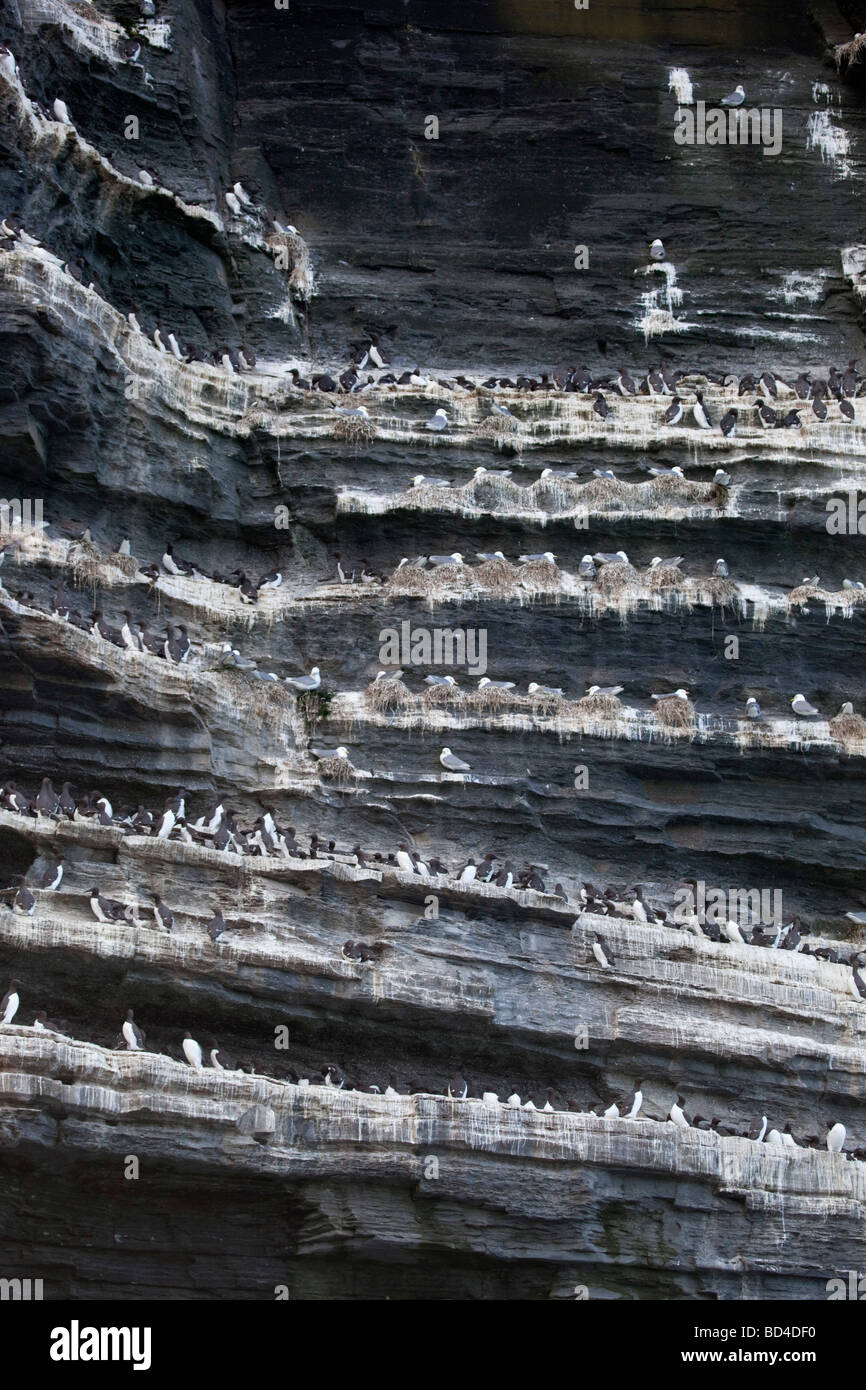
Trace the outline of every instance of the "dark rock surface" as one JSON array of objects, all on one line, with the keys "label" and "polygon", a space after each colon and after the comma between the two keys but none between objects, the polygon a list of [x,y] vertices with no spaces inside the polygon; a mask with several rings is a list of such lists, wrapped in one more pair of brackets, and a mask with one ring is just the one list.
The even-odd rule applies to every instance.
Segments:
[{"label": "dark rock surface", "polygon": [[[713,419],[739,402],[743,424],[735,438],[663,426],[664,401],[619,399],[603,427],[580,396],[503,392],[519,424],[497,440],[484,431],[494,394],[459,395],[436,380],[586,362],[595,374],[663,362],[690,372],[682,394],[690,407],[699,369],[826,373],[862,351],[863,301],[842,252],[862,243],[863,64],[837,74],[830,50],[866,24],[862,6],[624,2],[578,10],[553,0],[294,0],[288,12],[266,4],[169,0],[137,67],[116,56],[138,6],[14,0],[0,20],[22,82],[0,78],[0,215],[17,213],[58,263],[20,246],[0,251],[0,496],[41,498],[48,537],[15,540],[0,571],[0,776],[35,792],[45,774],[134,810],[185,789],[190,821],[222,799],[247,827],[270,805],[279,824],[338,844],[329,860],[265,860],[0,810],[0,882],[63,857],[65,882],[25,919],[0,906],[0,970],[24,980],[19,1026],[44,1007],[66,1037],[0,1027],[1,1223],[8,1260],[57,1298],[269,1299],[285,1283],[294,1298],[561,1299],[584,1284],[593,1298],[820,1299],[830,1276],[861,1263],[866,1166],[820,1148],[827,1120],[846,1124],[848,1153],[864,1145],[863,1016],[847,966],[578,912],[577,885],[643,885],[668,906],[680,880],[772,889],[833,947],[863,944],[845,912],[866,907],[864,740],[841,741],[827,721],[847,699],[864,711],[863,605],[840,600],[843,578],[864,579],[862,536],[828,534],[826,501],[863,485],[863,401],[854,419],[765,432],[735,387],[703,382]],[[427,668],[406,668],[407,709],[384,718],[362,696],[382,663],[383,631],[412,626],[483,629],[492,678],[554,684],[576,701],[590,683],[625,685],[621,718],[593,726],[572,705],[552,719],[523,705],[431,711],[418,702]],[[337,585],[335,554],[386,579],[405,555],[553,550],[564,576],[553,593],[475,591],[443,601],[394,593],[387,583]],[[710,103],[742,81],[752,104],[783,109],[782,153],[675,145],[674,68]],[[469,854],[543,866],[547,893],[474,890],[351,865],[353,844],[388,855],[403,840],[457,868]],[[431,382],[367,391],[370,430],[346,440],[327,396],[293,390],[287,369],[340,371],[373,333],[397,373],[419,364]],[[49,615],[57,582],[79,612],[189,625],[189,667],[122,651]],[[572,578],[584,553],[624,548],[642,573],[654,555],[680,555],[689,588],[606,603]],[[227,585],[144,575],[168,544],[207,572],[282,570],[284,585],[248,610]],[[645,338],[646,243],[663,237],[688,329]],[[820,1145],[799,1153],[665,1123],[678,1088],[696,1112],[743,1133],[763,1115]],[[158,322],[206,354],[251,346],[259,369],[236,375],[162,354],[125,320],[134,305],[149,336]],[[324,699],[305,710],[285,693],[219,665],[224,641],[280,676],[322,668]],[[268,217],[231,218],[223,195],[237,178],[298,237],[280,268]],[[694,731],[667,737],[648,713],[651,693],[687,686],[699,715]],[[187,1069],[179,1045],[187,1028],[249,1069],[239,1075]],[[291,1085],[335,1062],[359,1088],[398,1075],[399,1098]],[[142,925],[95,923],[87,901],[92,885],[140,909]],[[698,493],[641,494],[649,466],[682,466]],[[646,1124],[600,1119],[588,1107],[629,1098],[643,1077]],[[329,779],[309,750],[346,744],[357,777]],[[555,1091],[555,1115],[482,1104],[483,1090],[543,1100]],[[622,486],[614,502],[580,500],[595,468],[613,468]],[[112,1050],[128,1007],[149,1035],[142,1055]],[[705,590],[716,556],[725,556],[737,588],[723,605]],[[574,491],[544,493],[540,469],[566,465],[580,475]],[[416,473],[448,477],[449,500],[412,497]],[[437,756],[446,742],[473,767],[469,779],[444,778]],[[372,966],[341,957],[345,939],[387,943]],[[810,730],[791,719],[790,698],[802,690],[822,714]],[[516,490],[470,483],[477,467],[510,469]],[[75,130],[33,114],[63,93]],[[171,937],[152,929],[155,893],[176,912]],[[441,1096],[458,1067],[472,1086],[465,1106]],[[97,294],[61,269],[78,255],[101,286]],[[741,720],[746,696],[757,695],[767,720],[753,731]],[[218,902],[230,929],[213,943],[203,929]],[[439,405],[454,417],[442,439],[423,428]],[[147,1181],[122,1182],[127,1154],[141,1155]],[[789,593],[815,574],[821,590],[798,606]],[[614,965],[600,970],[590,950],[598,932]],[[734,476],[725,494],[710,485],[718,466]],[[575,245],[589,247],[589,269],[573,268]]]}]

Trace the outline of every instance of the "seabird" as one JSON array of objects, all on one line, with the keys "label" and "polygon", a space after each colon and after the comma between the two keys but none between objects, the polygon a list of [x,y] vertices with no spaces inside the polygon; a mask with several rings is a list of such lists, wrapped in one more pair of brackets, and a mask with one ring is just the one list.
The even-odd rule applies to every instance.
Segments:
[{"label": "seabird", "polygon": [[466,887],[475,880],[477,873],[477,867],[474,860],[470,858],[458,874],[458,882]]},{"label": "seabird", "polygon": [[602,687],[598,685],[591,685],[587,691],[587,696],[590,697],[597,695],[608,696],[617,696],[625,689],[620,685]]},{"label": "seabird", "polygon": [[8,1024],[12,1022],[20,1004],[20,997],[18,991],[21,986],[21,981],[13,978],[9,983],[7,991],[0,1003],[0,1011],[2,1015],[1,1023]]},{"label": "seabird", "polygon": [[236,216],[242,215],[242,206],[240,201],[233,191],[229,190],[225,196],[226,203],[232,213]]},{"label": "seabird", "polygon": [[424,683],[433,687],[450,685],[456,687],[457,683],[456,678],[450,675],[440,676],[432,673],[425,677]]},{"label": "seabird", "polygon": [[506,558],[502,551],[494,552],[476,552],[475,558],[482,562],[491,562],[497,560],[505,562]]},{"label": "seabird", "polygon": [[655,701],[670,699],[675,698],[685,702],[689,699],[688,692],[685,688],[678,688],[676,691],[663,694],[652,694],[650,698]]},{"label": "seabird", "polygon": [[696,394],[696,399],[692,407],[692,412],[695,423],[702,429],[711,429],[712,426],[710,418],[703,401],[702,393],[699,390]]},{"label": "seabird", "polygon": [[661,261],[665,259],[665,250],[662,242],[660,238],[656,238],[650,244],[649,251],[650,256],[653,261]]},{"label": "seabird", "polygon": [[533,681],[528,684],[528,694],[542,697],[562,697],[564,692],[562,688],[557,688],[549,687]]},{"label": "seabird", "polygon": [[611,410],[601,392],[599,392],[593,402],[592,408],[594,413],[604,420],[611,414]]},{"label": "seabird", "polygon": [[171,934],[174,923],[173,914],[166,904],[162,901],[159,895],[155,895],[153,911],[156,925]]},{"label": "seabird", "polygon": [[313,755],[318,760],[336,757],[347,760],[349,759],[349,751],[347,747],[341,745],[334,749],[328,749],[311,747],[310,751]]},{"label": "seabird", "polygon": [[478,689],[504,690],[505,691],[515,689],[515,682],[507,681],[495,681],[483,676],[478,682]]},{"label": "seabird", "polygon": [[241,204],[248,206],[253,206],[253,200],[243,187],[240,181],[236,181],[233,185],[232,191]]},{"label": "seabird", "polygon": [[748,697],[746,701],[746,714],[749,719],[757,719],[761,717],[762,712],[760,704],[755,697]]},{"label": "seabird", "polygon": [[684,557],[680,556],[665,558],[657,556],[652,558],[647,569],[666,568],[678,568],[682,562]]},{"label": "seabird", "polygon": [[579,577],[590,580],[596,578],[596,568],[592,556],[587,554],[583,556],[578,567],[578,573]]},{"label": "seabird", "polygon": [[291,686],[295,689],[301,692],[306,692],[315,690],[319,688],[321,684],[321,677],[319,668],[314,665],[308,675],[294,678],[290,677],[284,677],[285,683]]},{"label": "seabird", "polygon": [[642,1083],[639,1079],[635,1084],[635,1092],[631,1108],[628,1114],[625,1118],[632,1119],[636,1119],[641,1108],[643,1099],[642,1092]]},{"label": "seabird", "polygon": [[214,914],[210,921],[206,924],[205,930],[212,940],[216,941],[221,934],[227,930],[227,926],[219,907],[214,907]]},{"label": "seabird", "polygon": [[0,70],[9,78],[14,80],[17,76],[17,66],[13,53],[4,45],[0,44]]},{"label": "seabird", "polygon": [[[629,564],[628,556],[623,550],[614,553],[604,552],[597,552],[591,558],[597,563],[606,564]],[[590,557],[584,557],[585,560]]]},{"label": "seabird", "polygon": [[713,483],[717,486],[726,488],[730,486],[731,482],[731,475],[720,468],[715,471],[713,479]]},{"label": "seabird", "polygon": [[798,693],[793,698],[791,702],[791,706],[796,715],[803,717],[811,717],[819,715],[818,709],[808,703],[802,693]]},{"label": "seabird", "polygon": [[683,1097],[677,1093],[676,1101],[672,1106],[669,1113],[669,1119],[677,1126],[681,1128],[688,1128],[690,1127],[684,1111],[685,1102]]},{"label": "seabird", "polygon": [[[725,437],[731,437],[735,435],[738,418],[738,412],[735,408],[731,408],[721,417],[720,426],[721,431]],[[719,469],[717,475],[722,473],[725,478],[727,475],[723,474],[723,470]],[[728,483],[723,484],[727,486],[731,480],[728,477]],[[719,481],[718,475],[713,481]]]},{"label": "seabird", "polygon": [[733,108],[738,108],[745,102],[745,93],[742,85],[738,84],[732,92],[722,98],[720,104],[726,107]]},{"label": "seabird", "polygon": [[667,425],[676,426],[682,421],[684,412],[682,400],[675,396],[672,402],[665,412],[664,417],[664,421]]},{"label": "seabird", "polygon": [[855,418],[855,412],[853,404],[843,396],[839,403],[842,416],[852,422]]},{"label": "seabird", "polygon": [[474,471],[473,476],[475,480],[479,480],[483,478],[492,478],[505,479],[511,477],[511,470],[489,470],[483,466],[478,466]]},{"label": "seabird", "polygon": [[550,479],[559,480],[571,480],[575,479],[579,476],[576,472],[569,470],[555,470],[549,467],[545,467],[542,471],[540,475],[539,481]]},{"label": "seabird", "polygon": [[185,1032],[182,1044],[182,1049],[188,1063],[194,1068],[201,1069],[202,1065],[202,1049],[198,1042],[192,1037],[191,1033]]},{"label": "seabird", "polygon": [[432,555],[428,556],[429,563],[437,567],[453,565],[462,566],[464,562],[461,553],[456,552],[449,555]]},{"label": "seabird", "polygon": [[121,920],[123,916],[123,905],[116,901],[102,896],[99,886],[94,886],[91,890],[89,898],[91,909],[96,919],[101,922],[109,922]]},{"label": "seabird", "polygon": [[418,474],[413,477],[412,484],[413,488],[418,488],[423,486],[432,487],[450,488],[451,484],[449,480],[441,478],[428,477],[422,474]]},{"label": "seabird", "polygon": [[453,772],[467,772],[471,770],[470,765],[455,756],[447,746],[442,748],[439,758],[440,764],[447,770]]},{"label": "seabird", "polygon": [[519,556],[517,561],[521,564],[539,563],[545,561],[551,564],[555,565],[557,556],[552,552],[543,552],[541,553],[532,553]]},{"label": "seabird", "polygon": [[448,1084],[447,1089],[447,1094],[450,1099],[466,1099],[468,1092],[468,1083],[459,1070]]},{"label": "seabird", "polygon": [[48,891],[56,891],[59,887],[62,881],[64,873],[64,867],[61,861],[49,862],[44,869],[37,885],[41,890]]},{"label": "seabird", "polygon": [[593,940],[591,948],[593,956],[599,965],[603,968],[609,968],[610,962],[605,953],[599,938],[596,936]]},{"label": "seabird", "polygon": [[726,562],[723,558],[719,558],[715,563],[713,573],[713,577],[726,578],[729,576],[729,569]]},{"label": "seabird", "polygon": [[145,1040],[145,1033],[134,1021],[133,1009],[128,1009],[121,1031],[128,1050],[141,1050]]},{"label": "seabird", "polygon": [[844,1125],[839,1122],[832,1124],[827,1120],[827,1128],[826,1143],[828,1151],[838,1153],[842,1151],[846,1135],[846,1130]]},{"label": "seabird", "polygon": [[258,589],[275,589],[281,586],[283,579],[282,573],[278,571],[271,571],[262,576],[258,582]]},{"label": "seabird", "polygon": [[34,894],[22,883],[15,894],[12,903],[13,912],[19,915],[23,915],[32,916],[35,910],[36,900]]},{"label": "seabird", "polygon": [[67,125],[72,124],[66,104],[59,96],[53,100],[52,109],[56,120],[62,124]]},{"label": "seabird", "polygon": [[438,408],[433,415],[426,423],[426,429],[432,431],[438,432],[444,430],[448,424],[448,416],[445,408]]}]

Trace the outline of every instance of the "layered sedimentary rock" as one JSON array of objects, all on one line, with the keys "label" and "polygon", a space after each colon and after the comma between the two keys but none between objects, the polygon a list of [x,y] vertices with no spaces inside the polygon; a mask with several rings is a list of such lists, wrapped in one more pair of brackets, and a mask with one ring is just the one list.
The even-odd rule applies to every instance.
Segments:
[{"label": "layered sedimentary rock", "polygon": [[[0,249],[0,494],[41,500],[45,526],[13,533],[0,574],[0,775],[35,793],[43,776],[156,812],[183,788],[189,824],[220,801],[247,827],[264,811],[335,848],[316,857],[243,854],[130,832],[131,826],[0,811],[2,883],[63,860],[64,881],[25,917],[0,906],[0,968],[21,981],[21,1013],[0,1032],[5,1274],[44,1278],[47,1297],[300,1298],[813,1298],[860,1259],[866,1167],[823,1146],[827,1122],[845,1124],[847,1156],[865,1145],[863,1006],[847,964],[582,910],[580,883],[609,884],[624,904],[635,882],[668,908],[682,880],[777,892],[823,947],[851,957],[863,931],[844,915],[863,906],[864,727],[836,711],[864,711],[862,557],[863,399],[821,421],[788,383],[858,357],[862,333],[862,72],[831,55],[863,25],[855,7],[613,5],[365,3],[221,6],[177,0],[143,24],[134,5],[16,0],[0,30],[19,67],[0,74],[0,208],[40,242]],[[670,396],[604,394],[613,412],[603,421],[588,394],[500,388],[463,392],[453,382],[586,363],[594,378],[659,362],[682,371],[683,421],[665,423]],[[782,151],[677,146],[673,119],[688,95],[713,102],[740,80],[751,103],[783,111]],[[484,633],[484,667],[404,664],[402,687],[384,700],[374,680],[403,631]],[[59,606],[189,630],[187,662],[121,648],[55,614]],[[350,395],[299,390],[289,373],[340,372],[374,337],[396,376],[418,365],[420,379]],[[454,870],[488,852],[540,874],[542,889],[457,883]],[[768,368],[779,374],[777,410],[799,409],[799,424],[767,429],[737,379]],[[154,345],[156,325],[204,355],[254,350],[253,370],[178,359]],[[208,1053],[210,1037],[244,1070],[190,1069],[180,1046],[188,1029]],[[624,550],[631,563],[615,583],[579,575],[583,555]],[[761,1116],[814,1142],[794,1150],[741,1137]],[[389,1095],[295,1083],[332,1065]],[[392,862],[399,842],[451,869],[427,880]],[[276,570],[283,583],[246,604],[231,575]],[[668,1121],[676,1093],[733,1135]],[[129,921],[96,922],[88,900],[94,885],[129,909]],[[590,1113],[615,1097],[625,1112],[640,1078],[645,1102],[637,1121]],[[127,1008],[148,1034],[140,1054],[116,1048]],[[457,551],[468,563],[435,573],[399,561]],[[649,698],[681,687],[691,704],[673,723]],[[319,666],[315,697],[298,700],[282,678]],[[224,197],[236,179],[255,191],[256,209],[236,215]],[[168,542],[201,573],[171,576],[161,562]],[[423,676],[448,669],[460,689],[433,697]],[[155,928],[155,894],[175,912],[171,935]],[[589,684],[624,686],[618,700],[586,702]],[[226,664],[226,643],[276,682]],[[517,687],[495,698],[476,689],[484,674]],[[471,765],[466,775],[442,769],[443,744]],[[802,690],[820,716],[798,720],[789,701]],[[346,939],[375,946],[371,961],[345,958]],[[457,1070],[470,1082],[465,1102],[444,1094]],[[714,426],[701,431],[692,412],[700,389]],[[216,941],[204,929],[218,904],[228,925]],[[646,256],[656,234],[668,251],[661,271]],[[563,697],[531,698],[529,681],[563,689]],[[663,575],[648,568],[654,556],[683,558]],[[735,435],[717,428],[729,408],[741,411]],[[52,119],[61,94],[73,123]],[[834,498],[846,524],[827,527]],[[40,1008],[57,1027],[32,1030]]]}]

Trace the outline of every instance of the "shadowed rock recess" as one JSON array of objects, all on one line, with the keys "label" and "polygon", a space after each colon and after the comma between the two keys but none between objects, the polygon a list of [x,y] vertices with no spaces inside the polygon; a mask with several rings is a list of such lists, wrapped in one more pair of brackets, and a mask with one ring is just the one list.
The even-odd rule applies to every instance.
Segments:
[{"label": "shadowed rock recess", "polygon": [[[866,395],[864,235],[866,6],[796,0],[607,0],[293,0],[289,10],[250,0],[8,0],[0,15],[0,780],[0,979],[21,1002],[0,1005],[1,1275],[43,1279],[47,1299],[821,1299],[831,1278],[862,1266],[866,1191],[866,589]],[[676,143],[675,129],[737,87],[781,124],[781,147]],[[707,895],[728,894],[718,921]]]}]

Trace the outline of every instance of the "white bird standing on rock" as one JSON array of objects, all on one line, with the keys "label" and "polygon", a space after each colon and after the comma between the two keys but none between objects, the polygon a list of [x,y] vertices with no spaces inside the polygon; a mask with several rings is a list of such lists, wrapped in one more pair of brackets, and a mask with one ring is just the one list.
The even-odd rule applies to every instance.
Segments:
[{"label": "white bird standing on rock", "polygon": [[238,198],[234,192],[230,190],[225,195],[226,203],[232,213],[236,216],[242,215],[242,207]]},{"label": "white bird standing on rock", "polygon": [[70,125],[72,124],[67,106],[61,98],[58,97],[54,99],[52,107],[54,115],[57,121],[65,125]]},{"label": "white bird standing on rock", "polygon": [[639,1079],[635,1084],[635,1092],[631,1108],[626,1118],[631,1119],[637,1118],[642,1105],[643,1096],[642,1095],[642,1083]]},{"label": "white bird standing on rock", "polygon": [[685,1101],[681,1095],[677,1094],[676,1100],[669,1113],[669,1119],[677,1126],[681,1128],[690,1128],[690,1126],[684,1112]]},{"label": "white bird standing on rock", "polygon": [[791,706],[795,714],[801,717],[806,718],[817,716],[819,713],[818,709],[808,703],[802,693],[798,693],[793,698],[791,702]]},{"label": "white bird standing on rock", "polygon": [[839,1122],[831,1125],[829,1121],[827,1124],[828,1132],[826,1138],[826,1142],[828,1151],[838,1153],[842,1151],[846,1135],[846,1130],[844,1125]]},{"label": "white bird standing on rock", "polygon": [[440,754],[439,760],[442,766],[447,770],[453,772],[469,772],[471,768],[469,764],[456,757],[448,747],[443,747]]},{"label": "white bird standing on rock", "polygon": [[650,243],[649,252],[650,256],[653,261],[661,261],[665,259],[665,250],[662,242],[660,238],[656,238]]},{"label": "white bird standing on rock", "polygon": [[189,1032],[185,1032],[182,1048],[185,1058],[191,1066],[197,1069],[202,1069],[202,1048]]},{"label": "white bird standing on rock", "polygon": [[433,415],[426,423],[425,428],[431,431],[438,432],[444,430],[448,425],[448,416],[445,408],[438,408]]}]

